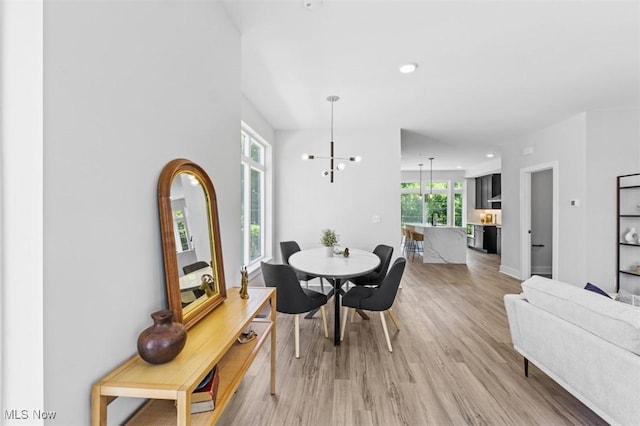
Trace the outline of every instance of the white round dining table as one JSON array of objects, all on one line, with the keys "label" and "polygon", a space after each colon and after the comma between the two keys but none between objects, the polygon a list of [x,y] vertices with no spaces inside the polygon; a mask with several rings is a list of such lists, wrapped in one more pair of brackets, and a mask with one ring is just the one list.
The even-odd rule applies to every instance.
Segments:
[{"label": "white round dining table", "polygon": [[294,269],[311,275],[324,277],[332,281],[334,286],[333,290],[335,307],[334,324],[334,345],[340,345],[340,301],[341,287],[346,279],[363,275],[374,270],[380,263],[379,257],[373,253],[369,251],[357,249],[349,249],[349,256],[345,257],[341,254],[327,255],[325,247],[308,249],[299,251],[290,256],[289,263]]}]

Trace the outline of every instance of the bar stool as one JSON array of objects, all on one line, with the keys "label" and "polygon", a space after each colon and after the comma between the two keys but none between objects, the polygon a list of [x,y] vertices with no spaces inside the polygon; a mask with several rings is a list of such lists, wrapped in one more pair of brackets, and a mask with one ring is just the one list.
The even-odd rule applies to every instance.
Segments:
[{"label": "bar stool", "polygon": [[411,243],[412,262],[413,260],[416,252],[423,254],[423,247],[424,235],[420,233],[413,231],[409,231],[411,236],[411,240],[412,244]]},{"label": "bar stool", "polygon": [[413,244],[411,233],[413,232],[406,228],[402,229],[404,237],[403,252],[403,254],[407,257],[409,256],[407,255],[411,252]]}]

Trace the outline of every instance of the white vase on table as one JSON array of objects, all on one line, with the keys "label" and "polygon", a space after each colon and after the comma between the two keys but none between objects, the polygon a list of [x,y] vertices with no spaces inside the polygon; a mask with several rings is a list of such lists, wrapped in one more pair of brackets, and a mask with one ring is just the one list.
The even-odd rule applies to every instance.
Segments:
[{"label": "white vase on table", "polygon": [[334,253],[334,247],[332,246],[325,246],[326,254],[327,257],[333,257]]},{"label": "white vase on table", "polygon": [[638,241],[638,235],[635,228],[633,226],[624,236],[625,241],[628,243],[637,243]]}]

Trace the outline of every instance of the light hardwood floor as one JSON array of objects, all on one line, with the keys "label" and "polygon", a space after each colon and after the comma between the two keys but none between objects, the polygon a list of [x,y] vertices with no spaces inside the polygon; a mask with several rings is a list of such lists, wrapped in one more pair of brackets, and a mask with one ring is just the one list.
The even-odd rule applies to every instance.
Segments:
[{"label": "light hardwood floor", "polygon": [[[530,364],[529,378],[524,378],[522,357],[512,348],[503,301],[503,294],[520,292],[520,282],[498,272],[499,260],[498,256],[469,251],[469,265],[435,265],[409,262],[393,309],[402,329],[397,333],[388,320],[394,353],[388,352],[378,314],[365,321],[357,316],[340,347],[334,347],[332,339],[325,339],[319,314],[311,320],[301,319],[301,352],[299,360],[294,357],[293,316],[278,314],[277,339],[277,396],[269,395],[269,360],[267,347],[257,358],[218,424],[223,425],[494,425],[565,425],[606,424],[602,420],[534,366]],[[328,321],[333,324],[333,300],[329,300]]]}]

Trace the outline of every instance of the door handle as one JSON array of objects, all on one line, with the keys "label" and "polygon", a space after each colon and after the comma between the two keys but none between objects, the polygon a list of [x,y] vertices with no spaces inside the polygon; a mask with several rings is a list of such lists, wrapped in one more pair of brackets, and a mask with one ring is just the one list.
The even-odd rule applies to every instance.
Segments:
[{"label": "door handle", "polygon": [[532,244],[532,247],[544,247],[544,244]]}]

